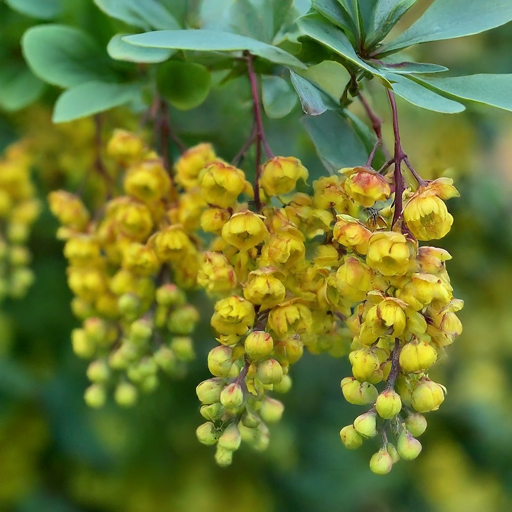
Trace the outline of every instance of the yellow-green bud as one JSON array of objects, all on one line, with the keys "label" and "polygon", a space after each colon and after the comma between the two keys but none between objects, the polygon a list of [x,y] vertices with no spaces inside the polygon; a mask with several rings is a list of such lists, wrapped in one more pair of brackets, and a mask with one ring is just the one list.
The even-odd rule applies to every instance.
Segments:
[{"label": "yellow-green bud", "polygon": [[219,345],[210,351],[208,355],[208,369],[214,376],[219,377],[228,377],[232,366],[232,350],[229,346]]},{"label": "yellow-green bud", "polygon": [[9,260],[11,265],[16,266],[22,267],[26,266],[30,263],[31,259],[31,255],[29,250],[25,247],[21,246],[14,246],[10,248],[9,255]]},{"label": "yellow-green bud", "polygon": [[246,410],[246,411],[242,417],[242,424],[246,427],[252,429],[258,427],[258,426],[261,422],[261,421],[260,417],[256,414],[250,411]]},{"label": "yellow-green bud", "polygon": [[410,461],[415,459],[420,453],[422,449],[422,446],[420,442],[412,436],[408,430],[404,428],[401,433],[398,439],[397,446],[397,450],[400,457],[405,460]]},{"label": "yellow-green bud", "polygon": [[224,407],[218,402],[215,403],[201,406],[200,410],[200,414],[206,419],[214,422],[220,420],[225,411]]},{"label": "yellow-green bud", "polygon": [[206,422],[196,428],[196,436],[200,443],[207,445],[213,445],[217,443],[218,439],[218,435],[217,430],[212,422]]},{"label": "yellow-green bud", "polygon": [[176,355],[178,359],[185,361],[191,361],[195,359],[195,355],[193,347],[193,340],[189,337],[182,336],[180,337],[174,337],[172,338],[170,346]]},{"label": "yellow-green bud", "polygon": [[349,358],[352,365],[352,372],[355,378],[361,382],[369,380],[373,374],[380,366],[380,362],[378,356],[370,349],[364,348],[350,353]]},{"label": "yellow-green bud", "polygon": [[171,312],[168,321],[167,327],[172,333],[180,335],[188,335],[192,333],[199,319],[199,313],[196,308],[190,305],[185,305]]},{"label": "yellow-green bud", "polygon": [[96,317],[89,318],[83,323],[84,330],[88,338],[95,344],[100,344],[104,342],[107,336],[107,326],[105,321]]},{"label": "yellow-green bud", "polygon": [[87,377],[91,382],[100,383],[104,382],[108,380],[110,376],[110,370],[108,365],[105,360],[98,360],[91,362],[87,369]]},{"label": "yellow-green bud", "polygon": [[377,412],[381,418],[390,419],[396,416],[400,412],[402,407],[402,403],[399,395],[392,389],[386,389],[378,396],[375,404]]},{"label": "yellow-green bud", "polygon": [[159,305],[168,306],[181,306],[185,305],[186,301],[186,296],[184,292],[174,284],[167,284],[160,287],[156,290],[156,300]]},{"label": "yellow-green bud", "polygon": [[274,359],[270,358],[259,363],[257,370],[257,376],[260,381],[264,384],[268,385],[278,383],[282,380],[283,376],[283,371],[282,367],[279,362]]},{"label": "yellow-green bud", "polygon": [[353,425],[349,425],[344,427],[340,430],[340,437],[342,442],[347,449],[354,450],[360,447],[363,443],[363,439],[359,433],[355,429]]},{"label": "yellow-green bud", "polygon": [[284,405],[279,401],[271,398],[267,398],[262,402],[261,408],[259,412],[263,420],[267,423],[276,423],[280,421],[284,410]]},{"label": "yellow-green bud", "polygon": [[266,331],[252,331],[247,337],[244,344],[246,353],[252,361],[258,361],[270,355],[273,349],[274,343],[272,337]]},{"label": "yellow-green bud", "polygon": [[355,405],[365,405],[374,403],[378,395],[377,389],[371,384],[367,382],[360,382],[356,379],[352,377],[346,377],[341,382],[341,388],[344,396],[347,401],[348,402]]},{"label": "yellow-green bud", "polygon": [[230,451],[236,451],[239,447],[241,442],[241,438],[240,433],[236,424],[232,422],[225,430],[220,437],[218,441],[220,447]]},{"label": "yellow-green bud", "polygon": [[422,415],[418,413],[412,413],[406,418],[405,423],[406,426],[409,431],[414,437],[418,437],[424,433],[427,427],[427,422],[426,418]]},{"label": "yellow-green bud", "polygon": [[437,358],[437,353],[434,347],[424,341],[413,341],[407,344],[401,349],[399,360],[400,366],[403,371],[409,373],[421,371],[428,369],[433,364],[434,364]]},{"label": "yellow-green bud", "polygon": [[106,392],[104,387],[100,384],[93,384],[86,389],[84,396],[85,401],[88,406],[94,408],[99,408],[103,407],[106,401]]},{"label": "yellow-green bud", "polygon": [[386,448],[393,461],[393,464],[397,463],[400,459],[400,456],[394,444],[388,442],[386,446]]},{"label": "yellow-green bud", "polygon": [[91,304],[83,299],[78,297],[74,297],[71,302],[71,308],[74,316],[81,320],[85,320],[87,318],[92,316],[93,312],[93,308]]},{"label": "yellow-green bud", "polygon": [[139,317],[141,312],[142,306],[141,300],[139,296],[133,293],[125,293],[119,297],[118,301],[118,305],[119,311],[127,320],[134,320]]},{"label": "yellow-green bud", "polygon": [[290,376],[288,375],[283,375],[283,376],[282,380],[278,383],[274,384],[273,389],[275,392],[283,394],[289,392],[292,386],[292,380]]},{"label": "yellow-green bud", "polygon": [[444,391],[442,386],[430,380],[423,379],[416,386],[412,394],[411,404],[416,411],[422,413],[437,410],[444,400]]},{"label": "yellow-green bud", "polygon": [[220,401],[220,397],[223,387],[223,380],[219,378],[211,378],[201,382],[196,388],[196,393],[201,403],[206,404],[212,404]]},{"label": "yellow-green bud", "polygon": [[243,402],[244,398],[243,391],[241,387],[238,383],[231,383],[226,386],[222,391],[220,395],[220,401],[223,406],[228,409],[235,409],[241,406]]},{"label": "yellow-green bud", "polygon": [[353,425],[356,430],[361,436],[369,438],[374,437],[377,433],[377,424],[376,426],[377,418],[377,413],[373,411],[369,411],[361,415],[356,418]]},{"label": "yellow-green bud", "polygon": [[152,374],[154,375],[149,375],[142,380],[139,385],[142,392],[147,393],[147,394],[151,393],[156,390],[159,384],[159,380],[157,376],[158,375]]},{"label": "yellow-green bud", "polygon": [[388,474],[391,470],[393,465],[393,461],[391,456],[386,449],[382,448],[371,457],[370,462],[370,470],[374,473],[379,475],[383,475]]},{"label": "yellow-green bud", "polygon": [[174,374],[178,369],[178,364],[175,352],[172,350],[162,345],[153,355],[155,361],[160,368],[166,372],[170,374]]},{"label": "yellow-green bud", "polygon": [[219,445],[218,444],[215,455],[215,460],[217,464],[221,467],[225,467],[229,466],[232,462],[233,454],[233,452],[224,448],[223,448]]},{"label": "yellow-green bud", "polygon": [[86,334],[85,329],[74,329],[72,332],[72,345],[74,353],[79,357],[87,359],[93,356],[95,352],[96,345]]},{"label": "yellow-green bud", "polygon": [[136,387],[132,384],[127,382],[120,382],[116,388],[114,394],[114,398],[116,402],[119,406],[126,407],[132,407],[136,403],[138,396],[138,391]]},{"label": "yellow-green bud", "polygon": [[144,344],[148,342],[152,335],[153,329],[152,322],[146,319],[141,318],[135,321],[130,325],[130,329],[129,336],[130,341],[136,344]]}]

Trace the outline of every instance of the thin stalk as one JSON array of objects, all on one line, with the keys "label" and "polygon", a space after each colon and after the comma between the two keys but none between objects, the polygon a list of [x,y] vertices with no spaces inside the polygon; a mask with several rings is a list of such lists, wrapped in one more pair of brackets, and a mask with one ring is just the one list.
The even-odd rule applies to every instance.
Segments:
[{"label": "thin stalk", "polygon": [[387,381],[386,389],[394,389],[395,383],[398,376],[400,370],[399,357],[401,349],[400,346],[399,338],[395,338],[395,344],[393,350],[391,354],[391,369]]},{"label": "thin stalk", "polygon": [[113,181],[113,177],[109,174],[104,164],[102,153],[102,137],[103,119],[100,113],[94,116],[95,130],[95,155],[94,166],[96,170],[105,180],[107,200],[111,198],[112,194]]},{"label": "thin stalk", "polygon": [[390,158],[389,152],[385,146],[382,135],[382,119],[374,112],[365,96],[360,92],[359,92],[358,96],[372,124],[372,128],[382,148],[385,155],[386,159]]}]

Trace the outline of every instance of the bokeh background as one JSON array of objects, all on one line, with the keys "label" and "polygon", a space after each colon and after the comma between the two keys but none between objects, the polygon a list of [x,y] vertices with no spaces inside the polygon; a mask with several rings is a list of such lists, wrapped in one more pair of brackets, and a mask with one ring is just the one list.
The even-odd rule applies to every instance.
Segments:
[{"label": "bokeh background", "polygon": [[[283,422],[273,428],[269,452],[258,455],[242,447],[229,469],[215,467],[212,450],[197,443],[194,430],[201,421],[194,386],[208,375],[204,357],[215,342],[206,322],[195,334],[197,360],[184,380],[174,382],[163,380],[157,392],[143,398],[134,410],[121,410],[111,402],[102,410],[89,410],[83,402],[86,363],[73,355],[68,335],[77,324],[72,316],[61,242],[55,240],[56,223],[45,206],[30,239],[36,282],[23,300],[3,302],[0,314],[0,511],[19,512],[281,512],[504,512],[512,509],[512,315],[512,114],[474,107],[455,117],[416,109],[399,100],[404,146],[416,168],[426,177],[453,176],[462,197],[449,202],[455,220],[453,232],[440,243],[454,256],[449,265],[456,296],[466,300],[461,316],[465,331],[433,373],[449,390],[441,411],[428,415],[429,427],[422,439],[424,452],[414,463],[400,462],[386,478],[370,474],[367,461],[375,448],[369,443],[355,453],[345,450],[339,441],[338,430],[353,420],[359,409],[344,402],[338,382],[350,372],[346,360],[307,354],[293,370],[294,387],[284,398],[286,413]],[[39,102],[14,114],[0,107],[0,150],[23,137],[33,158],[33,175],[42,201],[50,189],[61,187],[78,190],[94,159],[94,125],[91,118],[53,127],[50,108],[58,92],[49,88]],[[243,144],[250,127],[250,92],[245,77],[216,87],[202,106],[186,113],[170,111],[176,132],[189,144],[210,139],[220,155],[229,160]],[[511,25],[477,36],[415,48],[415,58],[446,65],[458,74],[512,72],[510,55]],[[286,118],[265,123],[275,153],[299,156],[315,177],[325,172],[301,122],[299,106]],[[70,0],[60,21],[87,29],[105,46],[113,32],[112,23],[89,0]],[[19,40],[24,30],[36,22],[0,4],[0,58],[21,58]],[[114,110],[105,117],[104,138],[114,127],[137,128],[138,118],[126,110]],[[389,109],[379,94],[371,100],[385,120],[386,138],[390,140]],[[94,187],[90,188],[89,200],[94,201]]]}]

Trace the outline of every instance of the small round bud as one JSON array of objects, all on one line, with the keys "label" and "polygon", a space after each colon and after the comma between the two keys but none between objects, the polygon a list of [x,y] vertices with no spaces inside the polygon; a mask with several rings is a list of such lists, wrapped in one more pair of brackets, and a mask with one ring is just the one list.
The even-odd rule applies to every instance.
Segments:
[{"label": "small round bud", "polygon": [[344,396],[347,401],[348,402],[355,405],[365,405],[374,403],[378,395],[377,389],[371,384],[367,382],[360,382],[354,378],[348,377],[341,380],[341,388]]},{"label": "small round bud", "polygon": [[219,445],[218,444],[215,454],[215,460],[217,464],[221,467],[226,467],[230,465],[232,463],[233,453],[232,451],[224,448]]},{"label": "small round bud", "polygon": [[206,404],[212,404],[220,401],[220,397],[223,387],[223,383],[222,379],[218,378],[212,378],[201,382],[196,388],[196,393],[201,403]]},{"label": "small round bud", "polygon": [[401,433],[398,439],[397,446],[397,450],[400,457],[405,460],[410,461],[415,459],[420,453],[422,449],[422,446],[420,442],[412,436],[408,430],[404,428]]},{"label": "small round bud", "polygon": [[219,377],[228,377],[232,366],[232,352],[231,348],[226,346],[220,345],[211,350],[208,355],[208,369],[214,376]]},{"label": "small round bud", "polygon": [[221,418],[225,411],[224,407],[219,402],[215,403],[201,406],[200,410],[200,414],[206,419],[213,422],[217,421]]},{"label": "small round bud", "polygon": [[227,450],[232,451],[236,451],[239,447],[241,442],[241,438],[240,433],[235,423],[231,423],[222,434],[218,440],[219,446]]},{"label": "small round bud", "polygon": [[246,411],[242,417],[242,424],[246,427],[252,429],[258,427],[258,426],[261,422],[260,417],[256,414],[247,410]]},{"label": "small round bud", "polygon": [[74,329],[72,332],[72,345],[74,353],[79,357],[86,359],[91,358],[94,354],[96,349],[96,345],[86,334],[85,329]]},{"label": "small round bud", "polygon": [[363,439],[359,433],[355,429],[353,425],[349,425],[344,427],[340,430],[340,437],[342,442],[347,449],[353,450],[358,448],[363,444]]},{"label": "small round bud", "polygon": [[175,334],[185,336],[191,334],[195,328],[196,325],[199,320],[199,313],[196,308],[190,305],[186,305],[178,308],[170,313],[167,325],[169,331]]},{"label": "small round bud", "polygon": [[139,385],[141,390],[143,392],[148,394],[154,392],[157,388],[159,384],[159,380],[157,376],[157,375],[152,374],[154,375],[149,375],[142,380]]},{"label": "small round bud", "polygon": [[422,415],[418,413],[412,413],[406,418],[405,423],[406,426],[409,431],[414,437],[418,437],[424,433],[427,427],[427,422],[426,418]]},{"label": "small round bud", "polygon": [[114,394],[114,398],[117,404],[122,407],[132,407],[136,402],[138,397],[138,393],[137,389],[133,384],[126,382],[120,382],[116,388]]},{"label": "small round bud", "polygon": [[370,411],[361,415],[356,418],[353,425],[356,430],[361,436],[370,438],[377,435],[377,430],[376,426],[377,416],[376,412]]},{"label": "small round bud", "polygon": [[85,401],[88,406],[94,408],[99,408],[103,407],[106,401],[106,393],[105,389],[102,385],[98,384],[93,384],[86,389],[84,396]]},{"label": "small round bud", "polygon": [[83,325],[85,332],[87,336],[93,343],[97,344],[101,344],[106,341],[107,335],[107,325],[105,321],[101,319],[96,317],[86,319]]},{"label": "small round bud", "polygon": [[193,341],[191,337],[185,336],[181,336],[177,337],[173,337],[171,341],[170,347],[174,352],[178,359],[185,361],[191,361],[195,359],[195,355],[193,345]]},{"label": "small round bud", "polygon": [[244,344],[246,353],[252,361],[258,361],[270,355],[273,349],[274,343],[272,337],[266,331],[252,331],[247,337]]},{"label": "small round bud", "polygon": [[100,383],[104,382],[108,380],[110,376],[110,368],[105,360],[97,360],[92,362],[91,362],[87,369],[87,377],[91,382]]},{"label": "small round bud", "polygon": [[206,422],[196,428],[196,436],[200,443],[207,445],[213,445],[217,443],[218,439],[218,435],[217,430],[212,422]]},{"label": "small round bud", "polygon": [[392,458],[386,449],[382,448],[371,457],[370,462],[370,470],[374,473],[379,475],[383,475],[387,474],[391,471],[393,464]]},{"label": "small round bud", "polygon": [[176,355],[174,351],[162,345],[153,355],[155,361],[160,368],[166,372],[170,374],[174,374],[178,368],[178,364],[177,360]]},{"label": "small round bud", "polygon": [[129,338],[131,342],[142,345],[148,342],[152,336],[153,330],[152,322],[146,319],[138,319],[132,323],[130,327]]},{"label": "small round bud", "polygon": [[392,389],[386,389],[379,395],[377,399],[375,404],[377,412],[381,418],[390,419],[396,416],[400,412],[402,407],[402,403],[399,395]]},{"label": "small round bud", "polygon": [[284,405],[279,401],[271,398],[267,398],[262,402],[261,408],[259,412],[263,421],[270,424],[279,422],[281,420],[284,409]]},{"label": "small round bud", "polygon": [[243,390],[239,384],[235,383],[231,383],[225,387],[222,391],[220,395],[220,401],[223,406],[228,409],[236,409],[242,405],[244,398]]},{"label": "small round bud", "polygon": [[416,386],[412,394],[411,404],[416,411],[422,413],[437,410],[444,400],[444,390],[442,386],[428,379],[423,379]]},{"label": "small round bud", "polygon": [[361,382],[368,381],[380,365],[379,359],[372,349],[365,348],[350,353],[349,358],[352,365],[352,372],[355,378]]},{"label": "small round bud", "polygon": [[393,461],[393,464],[397,463],[400,459],[400,456],[394,444],[388,442],[386,446],[386,448]]},{"label": "small round bud", "polygon": [[142,305],[140,297],[133,293],[125,293],[119,297],[118,304],[119,312],[128,320],[134,320],[140,316]]},{"label": "small round bud", "polygon": [[412,341],[412,342],[405,344],[401,350],[399,359],[400,367],[404,372],[411,373],[425,370],[434,364],[437,358],[437,353],[435,348],[424,341]]},{"label": "small round bud", "polygon": [[257,373],[258,379],[264,384],[269,385],[273,384],[278,383],[282,380],[283,376],[283,369],[279,362],[274,359],[268,359],[263,361],[258,364]]},{"label": "small round bud", "polygon": [[286,393],[291,390],[292,384],[292,380],[290,376],[288,375],[283,375],[283,376],[282,380],[278,383],[274,384],[273,391],[283,394]]}]

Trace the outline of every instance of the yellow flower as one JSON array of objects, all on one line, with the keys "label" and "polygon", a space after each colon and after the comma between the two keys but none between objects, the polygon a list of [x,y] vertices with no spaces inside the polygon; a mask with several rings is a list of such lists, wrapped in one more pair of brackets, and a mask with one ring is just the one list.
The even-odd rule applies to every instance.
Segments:
[{"label": "yellow flower", "polygon": [[399,359],[400,367],[404,372],[412,373],[426,370],[436,362],[437,358],[437,350],[432,346],[424,341],[414,340],[404,345],[400,353]]},{"label": "yellow flower", "polygon": [[119,234],[138,241],[145,241],[150,234],[153,228],[153,220],[150,211],[146,205],[133,200],[127,200],[123,197],[115,207],[115,225]]},{"label": "yellow flower", "polygon": [[272,235],[268,243],[265,244],[262,251],[261,261],[266,265],[271,265],[280,268],[289,269],[301,263],[305,262],[305,252],[306,250],[303,241],[294,237],[288,237],[284,234],[282,235]]},{"label": "yellow flower", "polygon": [[270,267],[264,267],[249,273],[248,281],[244,289],[244,297],[253,303],[261,306],[261,310],[269,309],[277,305],[282,302],[286,294],[286,289],[282,281],[274,274],[281,274],[277,269]]},{"label": "yellow flower", "polygon": [[419,311],[425,306],[436,300],[442,303],[447,304],[452,298],[452,287],[446,282],[438,276],[424,273],[416,273],[411,275],[411,280],[402,288],[397,290],[396,296],[411,306],[415,311]]},{"label": "yellow flower", "polygon": [[345,247],[352,248],[361,254],[367,254],[369,240],[372,234],[370,230],[366,228],[363,224],[356,219],[348,215],[337,215],[337,221],[333,229],[333,238]]},{"label": "yellow flower", "polygon": [[245,175],[243,171],[233,166],[220,161],[216,161],[206,167],[200,172],[199,179],[199,184],[203,197],[207,203],[213,206],[224,208],[229,208],[236,202],[239,195],[244,191],[251,192],[250,184],[245,179]]},{"label": "yellow flower", "polygon": [[198,273],[197,281],[199,285],[203,287],[209,293],[223,293],[231,291],[237,284],[237,280],[234,269],[229,263],[224,255],[214,252],[205,252],[203,264]]},{"label": "yellow flower", "polygon": [[161,261],[182,261],[187,264],[186,260],[189,255],[197,252],[194,245],[188,236],[180,226],[176,225],[174,226],[170,226],[158,232],[151,240],[154,246],[156,254]]},{"label": "yellow flower", "polygon": [[211,320],[211,324],[219,334],[229,335],[230,334],[244,335],[252,328],[255,318],[255,313],[253,305],[248,301],[238,296],[234,295],[225,299],[219,300],[215,305],[215,311]]},{"label": "yellow flower", "polygon": [[207,205],[206,204],[199,189],[195,188],[185,193],[180,194],[178,205],[168,212],[168,216],[172,224],[180,224],[189,232],[197,230],[199,228],[203,212]]},{"label": "yellow flower", "polygon": [[191,148],[184,152],[175,165],[176,177],[176,182],[187,190],[188,190],[198,185],[198,179],[200,171],[208,164],[212,163],[216,158],[212,145],[207,143],[202,143]]},{"label": "yellow flower", "polygon": [[48,199],[51,212],[54,214],[62,225],[77,230],[83,230],[86,226],[89,220],[89,213],[83,203],[77,196],[62,190],[58,190],[50,193]]},{"label": "yellow flower", "polygon": [[249,211],[234,214],[222,228],[222,236],[225,241],[242,251],[246,251],[256,246],[269,237],[268,231],[263,221],[259,215]]},{"label": "yellow flower", "polygon": [[359,334],[359,341],[364,345],[368,345],[374,343],[380,336],[398,337],[404,333],[407,322],[407,318],[403,308],[407,305],[396,299],[390,298],[386,298],[377,305],[372,307],[367,313],[364,321],[361,326],[361,330]]},{"label": "yellow flower", "polygon": [[69,267],[67,271],[68,273],[68,284],[72,292],[77,296],[85,300],[92,302],[106,290],[106,276],[102,270],[94,267],[90,268],[83,268]]},{"label": "yellow flower", "polygon": [[311,312],[308,307],[303,304],[296,302],[296,300],[291,300],[272,309],[269,315],[268,322],[268,326],[277,334],[278,338],[282,338],[288,335],[299,334],[302,332],[309,332],[312,328],[312,319]]},{"label": "yellow flower", "polygon": [[370,237],[366,262],[372,268],[378,271],[385,276],[391,277],[396,275],[401,276],[406,274],[410,270],[411,262],[415,256],[416,250],[412,243],[408,242],[404,235],[394,232],[376,232]]},{"label": "yellow flower", "polygon": [[155,273],[159,268],[159,262],[154,250],[150,246],[137,243],[131,243],[125,250],[123,254],[123,259],[122,266],[128,270],[132,271],[137,274],[144,276],[149,276]]},{"label": "yellow flower", "polygon": [[374,373],[380,368],[380,360],[373,350],[368,348],[364,348],[359,350],[353,351],[349,354],[349,359],[352,366],[352,372],[354,377],[361,382],[369,381]]},{"label": "yellow flower", "polygon": [[128,162],[133,161],[141,157],[145,149],[145,144],[141,137],[133,133],[120,129],[115,129],[112,136],[109,141],[107,147],[107,153],[111,156],[122,162]]},{"label": "yellow flower", "polygon": [[170,190],[171,182],[168,174],[160,160],[146,160],[132,166],[128,171],[125,178],[124,185],[125,192],[129,195],[137,199],[147,202],[157,201],[165,197]]},{"label": "yellow flower", "polygon": [[210,232],[215,234],[220,235],[223,227],[230,218],[230,214],[228,210],[223,209],[219,208],[209,208],[203,212],[200,219],[201,227],[205,232]]},{"label": "yellow flower", "polygon": [[333,175],[335,176],[323,177],[313,182],[314,193],[313,202],[315,207],[320,209],[327,210],[334,208],[339,213],[348,211],[349,208],[347,195],[343,187],[339,176]]},{"label": "yellow flower", "polygon": [[371,290],[371,281],[372,273],[369,267],[356,258],[352,257],[348,257],[338,269],[332,283],[343,297],[353,302],[358,302],[364,300],[367,292]]},{"label": "yellow flower", "polygon": [[80,236],[75,236],[67,241],[64,247],[64,254],[72,266],[78,267],[79,266],[89,266],[96,263],[100,260],[100,245],[93,237],[85,235]]},{"label": "yellow flower", "polygon": [[289,193],[294,189],[298,180],[301,179],[306,180],[308,176],[308,171],[297,158],[291,157],[284,157],[278,156],[271,159],[264,164],[261,171],[260,183],[265,193],[269,197]]},{"label": "yellow flower", "polygon": [[347,178],[344,184],[347,195],[360,204],[365,207],[372,207],[378,201],[386,201],[390,196],[391,192],[390,187],[384,177],[372,169],[364,167],[356,167],[340,170],[339,172],[345,174]]}]

